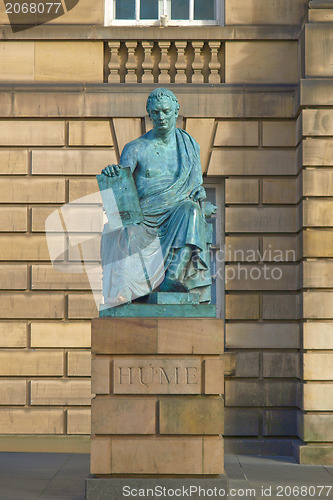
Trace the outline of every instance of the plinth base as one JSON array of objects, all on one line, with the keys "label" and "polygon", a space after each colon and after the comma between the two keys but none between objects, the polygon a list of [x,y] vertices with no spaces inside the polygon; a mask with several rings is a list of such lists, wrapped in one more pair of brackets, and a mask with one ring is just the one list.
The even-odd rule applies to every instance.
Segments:
[{"label": "plinth base", "polygon": [[[228,480],[224,474],[219,476],[211,478],[122,478],[98,478],[92,476],[86,479],[86,500],[119,500],[123,498],[139,498],[143,500],[149,500],[159,498],[185,498],[189,497],[193,500],[200,500],[204,497],[208,497],[227,498],[228,486]],[[211,494],[216,489],[217,494]]]}]

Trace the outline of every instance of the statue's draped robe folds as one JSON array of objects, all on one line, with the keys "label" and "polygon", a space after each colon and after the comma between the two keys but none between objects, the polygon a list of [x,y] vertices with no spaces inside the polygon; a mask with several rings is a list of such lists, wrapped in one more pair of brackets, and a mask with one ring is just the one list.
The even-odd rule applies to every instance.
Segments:
[{"label": "statue's draped robe folds", "polygon": [[[206,239],[206,224],[199,203],[192,201],[189,197],[193,189],[203,184],[199,152],[199,146],[191,136],[183,130],[176,129],[176,141],[178,164],[178,173],[176,177],[169,175],[167,169],[160,176],[141,178],[137,191],[144,217],[144,221],[138,224],[133,224],[111,231],[107,223],[102,234],[101,252],[103,271],[103,292],[105,303],[116,305],[122,302],[126,302],[147,294],[163,281],[165,270],[169,267],[174,251],[189,245],[193,250],[192,258],[180,281],[191,291],[199,292],[201,302],[208,301],[211,279]],[[150,141],[148,133],[125,146],[119,162],[123,166],[130,166],[133,173],[137,163],[137,151],[145,149],[145,141]],[[147,275],[150,281],[150,287],[147,281]]]}]

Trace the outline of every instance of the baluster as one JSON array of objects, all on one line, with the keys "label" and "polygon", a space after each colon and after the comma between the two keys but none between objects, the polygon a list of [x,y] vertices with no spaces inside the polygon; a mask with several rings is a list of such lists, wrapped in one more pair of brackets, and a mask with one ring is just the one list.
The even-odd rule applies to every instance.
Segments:
[{"label": "baluster", "polygon": [[218,53],[221,47],[221,42],[217,41],[211,41],[210,40],[209,45],[211,49],[211,59],[209,65],[210,72],[209,79],[209,83],[220,83],[221,81],[221,65],[219,60],[218,59]]},{"label": "baluster", "polygon": [[120,61],[119,54],[120,42],[118,41],[112,41],[108,43],[108,45],[110,49],[111,55],[110,61],[108,65],[109,71],[108,82],[111,83],[119,83],[120,81]]},{"label": "baluster", "polygon": [[169,73],[170,65],[168,54],[168,53],[170,46],[170,42],[168,41],[161,40],[160,42],[159,40],[159,45],[161,52],[161,58],[159,64],[160,73],[158,78],[158,82],[161,83],[170,83],[170,77]]},{"label": "baluster", "polygon": [[201,55],[201,51],[203,47],[204,42],[202,41],[193,41],[192,44],[194,52],[194,59],[192,65],[193,72],[192,77],[192,83],[203,83],[204,81],[203,68],[203,63]]},{"label": "baluster", "polygon": [[153,42],[149,41],[142,41],[142,45],[144,50],[144,60],[142,64],[143,71],[142,78],[142,83],[154,83],[154,76],[153,72],[154,66],[154,62],[152,52],[153,46]]},{"label": "baluster", "polygon": [[187,83],[187,73],[186,75],[187,65],[185,56],[185,52],[187,45],[187,41],[176,41],[175,44],[177,51],[177,57],[175,66],[176,68],[175,83]]},{"label": "baluster", "polygon": [[125,79],[126,83],[137,83],[138,78],[136,73],[137,67],[137,63],[135,55],[135,53],[137,46],[137,42],[135,41],[128,41],[127,40],[126,45],[128,52],[128,56],[127,61],[125,66],[127,70],[127,74],[125,75]]}]

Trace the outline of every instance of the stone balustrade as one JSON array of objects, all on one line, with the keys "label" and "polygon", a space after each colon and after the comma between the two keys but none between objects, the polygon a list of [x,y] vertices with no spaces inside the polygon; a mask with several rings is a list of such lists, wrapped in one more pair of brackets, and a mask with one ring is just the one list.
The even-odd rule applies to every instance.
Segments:
[{"label": "stone balustrade", "polygon": [[124,41],[114,40],[107,43],[110,50],[110,59],[108,65],[109,72],[108,83],[157,83],[161,84],[178,83],[210,83],[215,84],[224,82],[224,44],[220,41],[195,40],[191,41],[181,40],[156,40]]}]

